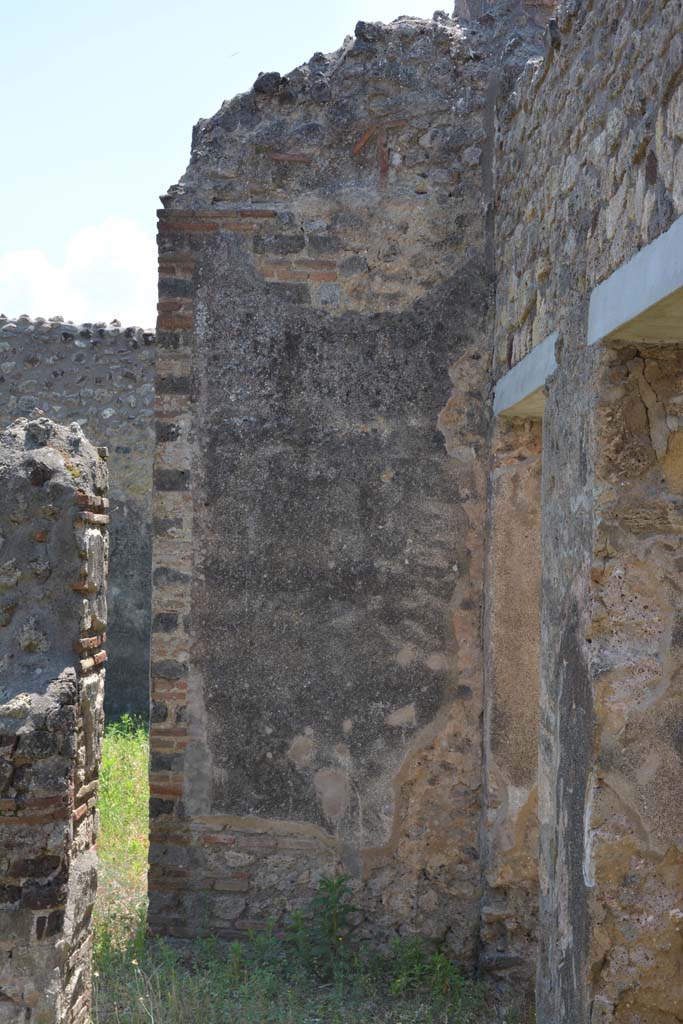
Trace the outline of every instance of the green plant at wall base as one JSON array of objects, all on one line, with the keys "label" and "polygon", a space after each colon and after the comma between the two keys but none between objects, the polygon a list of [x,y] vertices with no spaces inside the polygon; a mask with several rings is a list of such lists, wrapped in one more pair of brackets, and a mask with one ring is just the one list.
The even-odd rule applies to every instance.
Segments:
[{"label": "green plant at wall base", "polygon": [[284,939],[287,949],[293,959],[306,969],[313,964],[312,940],[309,925],[305,914],[302,909],[297,909],[291,915],[288,929],[285,934]]},{"label": "green plant at wall base", "polygon": [[397,998],[420,992],[429,992],[434,1000],[435,1005],[447,1005],[461,1012],[477,1010],[478,997],[479,993],[477,988],[467,983],[463,975],[444,952],[429,953],[421,939],[416,936],[401,940],[394,940],[388,960],[392,969],[391,992]]},{"label": "green plant at wall base", "polygon": [[321,978],[332,978],[336,969],[346,958],[350,949],[350,938],[355,927],[354,917],[359,911],[351,901],[352,892],[348,876],[341,875],[334,878],[323,877],[320,881],[318,889],[310,904],[309,938],[312,961],[316,971]]},{"label": "green plant at wall base", "polygon": [[420,990],[427,982],[429,976],[428,961],[424,945],[416,936],[402,940],[395,939],[391,946],[391,959],[394,976],[391,982],[391,991],[396,996],[400,996],[412,991]]}]

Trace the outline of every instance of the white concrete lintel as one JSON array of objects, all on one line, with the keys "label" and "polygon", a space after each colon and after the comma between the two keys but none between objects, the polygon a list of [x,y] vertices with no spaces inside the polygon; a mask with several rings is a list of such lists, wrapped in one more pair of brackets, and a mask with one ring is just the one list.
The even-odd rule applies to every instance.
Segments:
[{"label": "white concrete lintel", "polygon": [[588,324],[588,345],[604,340],[649,341],[656,342],[683,341],[683,217],[679,217],[669,230],[638,252],[632,259],[617,270],[594,290],[590,300]]},{"label": "white concrete lintel", "polygon": [[542,418],[545,405],[545,385],[547,380],[556,369],[555,346],[559,333],[555,331],[536,346],[502,377],[496,385],[493,405],[494,415],[519,418],[538,419]]}]

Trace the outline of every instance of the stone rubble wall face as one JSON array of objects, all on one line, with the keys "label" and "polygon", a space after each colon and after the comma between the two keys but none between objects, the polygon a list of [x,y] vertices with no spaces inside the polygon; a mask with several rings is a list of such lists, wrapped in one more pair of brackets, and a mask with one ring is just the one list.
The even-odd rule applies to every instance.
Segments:
[{"label": "stone rubble wall face", "polygon": [[148,715],[151,578],[152,463],[154,444],[154,364],[156,348],[154,334],[140,329],[88,324],[76,325],[60,321],[0,317],[0,429],[17,417],[30,415],[37,408],[58,422],[78,422],[95,443],[108,446],[112,502],[115,509],[111,535],[110,615],[109,646],[111,658],[106,700],[106,715],[113,718],[124,712]]},{"label": "stone rubble wall face", "polygon": [[683,49],[681,0],[621,0],[610,2],[569,0],[560,6],[555,37],[559,50],[549,43],[545,61],[530,65],[500,113],[496,164],[497,308],[495,340],[497,375],[502,373],[555,330],[570,330],[576,312],[575,295],[586,295],[641,248],[663,233],[683,211]]},{"label": "stone rubble wall face", "polygon": [[156,932],[187,937],[203,929],[228,938],[289,913],[309,900],[320,874],[342,869],[353,875],[367,930],[416,932],[447,943],[464,963],[476,958],[480,894],[479,830],[481,770],[482,650],[481,632],[490,293],[484,208],[493,27],[479,26],[471,38],[450,20],[403,19],[390,27],[362,24],[340,53],[314,59],[284,79],[272,74],[196,128],[191,165],[160,215],[160,308],[158,338],[152,682],[150,924]]},{"label": "stone rubble wall face", "polygon": [[103,721],[108,523],[106,450],[92,448],[77,425],[65,429],[43,418],[15,421],[0,437],[0,1021],[4,1024],[86,1024],[91,1018],[91,916],[97,885],[96,839],[98,827],[96,804]]},{"label": "stone rubble wall face", "polygon": [[596,417],[596,514],[588,638],[596,723],[593,766],[588,786],[585,816],[584,878],[588,883],[592,926],[587,959],[594,1019],[635,1024],[674,1024],[683,1013],[683,775],[681,771],[683,706],[683,600],[679,583],[683,556],[683,352],[680,346],[620,346],[605,352]]}]

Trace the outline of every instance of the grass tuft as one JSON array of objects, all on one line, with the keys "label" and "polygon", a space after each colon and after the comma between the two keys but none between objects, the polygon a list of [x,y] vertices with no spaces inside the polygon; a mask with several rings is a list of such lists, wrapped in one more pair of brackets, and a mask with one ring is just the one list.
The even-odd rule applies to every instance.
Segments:
[{"label": "grass tuft", "polygon": [[98,895],[94,911],[95,959],[101,961],[109,948],[126,947],[134,935],[143,934],[146,909],[146,880],[148,851],[149,757],[148,731],[142,719],[125,714],[120,720],[107,726],[103,740],[99,797],[100,831],[98,840],[99,866]]}]

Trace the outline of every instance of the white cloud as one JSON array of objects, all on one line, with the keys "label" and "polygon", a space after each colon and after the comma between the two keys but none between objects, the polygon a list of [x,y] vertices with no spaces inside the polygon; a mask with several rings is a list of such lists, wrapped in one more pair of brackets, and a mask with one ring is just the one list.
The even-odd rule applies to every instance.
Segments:
[{"label": "white cloud", "polygon": [[131,218],[110,217],[99,224],[84,227],[67,239],[62,264],[51,263],[42,249],[27,249],[8,251],[0,255],[0,312],[14,317],[27,312],[31,317],[60,315],[75,322],[120,320],[124,325],[154,326],[156,314],[157,279],[156,246],[154,240]]}]

